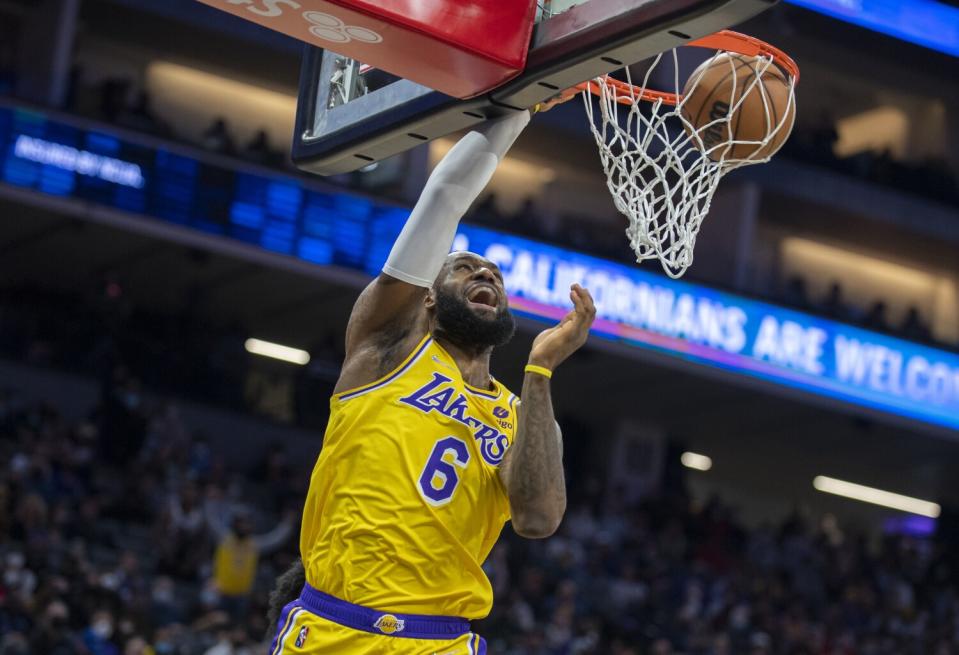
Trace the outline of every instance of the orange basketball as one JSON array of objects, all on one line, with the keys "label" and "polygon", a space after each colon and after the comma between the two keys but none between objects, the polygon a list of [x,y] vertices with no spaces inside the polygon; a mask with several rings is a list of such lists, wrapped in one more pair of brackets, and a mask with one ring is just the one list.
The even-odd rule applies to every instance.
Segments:
[{"label": "orange basketball", "polygon": [[[775,63],[767,65],[764,59],[734,53],[721,53],[714,58],[706,61],[690,75],[685,87],[682,114],[688,123],[683,123],[695,145],[708,153],[711,159],[745,159],[762,160],[775,154],[787,139],[792,129],[795,117],[795,101],[790,105],[790,87],[787,77]],[[761,79],[756,84],[756,77],[761,74]],[[751,142],[731,144],[737,141]],[[768,135],[769,141],[763,144]]]}]

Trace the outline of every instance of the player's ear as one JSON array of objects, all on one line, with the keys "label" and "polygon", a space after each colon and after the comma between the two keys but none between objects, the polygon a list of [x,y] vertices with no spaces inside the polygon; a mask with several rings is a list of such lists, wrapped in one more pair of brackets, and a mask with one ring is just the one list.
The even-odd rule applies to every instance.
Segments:
[{"label": "player's ear", "polygon": [[426,294],[424,298],[424,305],[428,310],[434,308],[436,304],[435,293],[435,286],[428,289]]}]

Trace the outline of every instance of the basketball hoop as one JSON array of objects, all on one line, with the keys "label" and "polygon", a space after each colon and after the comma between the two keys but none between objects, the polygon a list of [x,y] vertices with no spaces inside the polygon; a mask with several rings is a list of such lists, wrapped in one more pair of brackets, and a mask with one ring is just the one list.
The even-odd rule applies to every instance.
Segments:
[{"label": "basketball hoop", "polygon": [[[679,278],[692,263],[696,237],[720,180],[729,172],[743,166],[767,162],[787,138],[795,116],[795,88],[801,74],[795,62],[782,51],[758,39],[726,30],[685,44],[718,51],[689,77],[684,87],[680,85],[677,49],[672,50],[674,89],[666,92],[649,88],[650,77],[667,53],[662,53],[653,60],[640,85],[633,85],[628,67],[625,82],[605,75],[573,87],[582,92],[587,112],[616,208],[630,220],[627,235],[638,262],[656,257],[669,277]],[[736,58],[722,82],[732,85],[723,115],[704,117],[710,122],[694,124],[702,110],[694,118],[685,109],[713,64],[722,65],[734,55],[746,56]],[[757,107],[765,128],[760,138],[740,138],[741,108],[755,90],[762,102],[750,101]],[[765,86],[771,75],[782,79],[785,110],[775,102]]]}]

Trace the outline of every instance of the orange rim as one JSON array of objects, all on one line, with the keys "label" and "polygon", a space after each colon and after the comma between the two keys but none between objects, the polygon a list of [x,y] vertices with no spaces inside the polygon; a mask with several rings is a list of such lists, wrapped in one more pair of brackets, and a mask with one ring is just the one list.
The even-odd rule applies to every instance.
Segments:
[{"label": "orange rim", "polygon": [[[772,58],[774,62],[784,69],[794,80],[797,85],[800,77],[800,70],[794,60],[781,50],[759,39],[730,30],[723,30],[714,34],[689,42],[683,45],[733,52],[753,57],[761,55]],[[579,91],[588,91],[596,95],[602,95],[604,86],[613,91],[616,102],[629,105],[634,104],[638,99],[653,102],[660,101],[664,104],[676,105],[683,100],[682,94],[647,89],[612,78],[607,77],[600,82],[591,80],[576,85],[572,90]]]}]

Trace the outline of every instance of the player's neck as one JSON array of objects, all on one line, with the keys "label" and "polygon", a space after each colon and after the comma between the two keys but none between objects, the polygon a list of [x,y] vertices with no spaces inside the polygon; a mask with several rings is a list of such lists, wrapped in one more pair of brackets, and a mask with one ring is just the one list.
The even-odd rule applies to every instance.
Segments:
[{"label": "player's neck", "polygon": [[461,347],[441,334],[433,334],[436,340],[454,360],[465,382],[470,385],[482,389],[491,389],[492,385],[489,366],[492,347],[487,347],[478,350]]}]

